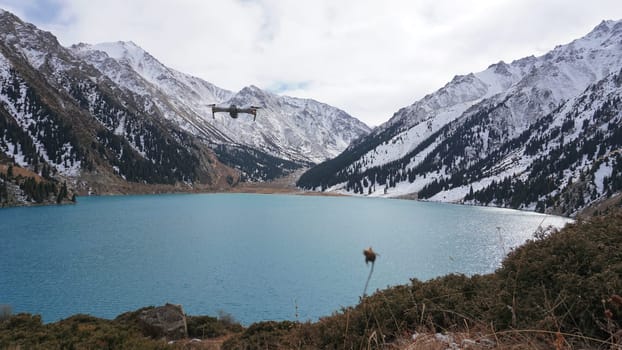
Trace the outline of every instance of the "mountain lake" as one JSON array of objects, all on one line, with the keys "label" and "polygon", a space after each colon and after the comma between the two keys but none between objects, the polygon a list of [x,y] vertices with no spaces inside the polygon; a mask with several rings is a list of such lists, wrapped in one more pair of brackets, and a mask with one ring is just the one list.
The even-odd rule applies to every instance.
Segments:
[{"label": "mountain lake", "polygon": [[359,302],[371,267],[366,265],[362,251],[369,246],[379,253],[367,293],[390,286],[409,283],[411,278],[424,280],[450,273],[479,274],[493,272],[510,250],[533,236],[539,225],[561,227],[571,219],[512,210],[404,200],[343,197],[237,194],[176,194],[131,196],[79,197],[76,205],[30,207],[0,209],[0,304],[9,305],[13,311],[40,314],[47,323],[79,313],[108,318],[149,305],[182,304],[187,314],[216,316],[222,310],[244,324],[265,320],[314,320]]}]

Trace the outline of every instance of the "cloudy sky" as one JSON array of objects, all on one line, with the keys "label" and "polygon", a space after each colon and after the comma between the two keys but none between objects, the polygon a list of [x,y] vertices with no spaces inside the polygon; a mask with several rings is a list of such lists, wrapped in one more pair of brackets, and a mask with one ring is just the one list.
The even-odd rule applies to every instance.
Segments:
[{"label": "cloudy sky", "polygon": [[288,0],[0,0],[0,7],[13,12],[23,19],[55,34],[63,45],[85,42],[133,41],[168,66],[202,78],[223,88],[235,91],[252,84],[285,95],[312,98],[339,107],[370,125],[377,125],[389,119],[395,111],[440,88],[455,75],[481,71],[491,64],[503,60],[507,62],[532,54],[541,55],[558,44],[563,44],[586,34],[603,19],[622,19],[622,0],[397,0],[314,0],[310,1]]}]

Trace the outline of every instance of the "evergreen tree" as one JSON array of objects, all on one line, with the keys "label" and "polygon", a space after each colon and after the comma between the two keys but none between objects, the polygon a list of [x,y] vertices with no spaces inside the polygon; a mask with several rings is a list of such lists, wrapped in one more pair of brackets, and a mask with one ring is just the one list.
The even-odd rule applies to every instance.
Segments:
[{"label": "evergreen tree", "polygon": [[45,163],[42,167],[41,176],[45,179],[50,179],[50,170],[48,165],[46,164]]},{"label": "evergreen tree", "polygon": [[8,201],[8,192],[6,182],[2,180],[0,180],[1,181],[0,186],[0,206],[2,206],[2,202],[3,203]]},{"label": "evergreen tree", "polygon": [[63,184],[58,194],[57,199],[57,203],[61,203],[63,199],[67,197],[68,193],[67,189],[66,182],[63,182]]}]

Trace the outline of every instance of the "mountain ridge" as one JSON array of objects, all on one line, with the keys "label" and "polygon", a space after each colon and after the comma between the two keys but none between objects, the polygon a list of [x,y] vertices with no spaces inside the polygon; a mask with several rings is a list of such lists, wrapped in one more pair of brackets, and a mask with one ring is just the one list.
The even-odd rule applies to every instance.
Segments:
[{"label": "mountain ridge", "polygon": [[[355,138],[369,132],[369,128],[363,123],[334,107],[309,99],[301,99],[273,94],[250,85],[235,93],[217,87],[201,79],[178,72],[163,65],[144,50],[132,42],[118,42],[91,45],[81,44],[72,46],[73,52],[79,57],[99,66],[101,70],[120,85],[124,85],[124,79],[116,74],[118,69],[109,70],[103,65],[98,63],[97,54],[102,52],[121,65],[125,65],[152,85],[156,90],[177,107],[176,113],[195,126],[202,126],[196,130],[187,129],[200,136],[213,137],[212,132],[219,135],[213,140],[216,144],[233,143],[253,148],[265,150],[268,154],[291,161],[306,163],[318,163],[336,155],[342,150]],[[212,117],[210,104],[235,105],[257,105],[263,108],[259,113],[259,118],[252,124],[231,119],[222,113]],[[316,132],[309,132],[304,119],[296,117],[300,114],[305,114],[305,118],[313,120],[319,133],[328,137],[316,138]],[[330,130],[333,125],[325,120],[324,115],[340,119],[347,127]],[[142,86],[125,86],[131,90],[149,95]],[[171,88],[170,83],[175,84],[182,83],[183,88]],[[206,86],[202,92],[192,88],[201,85]],[[314,113],[308,113],[308,105],[313,105]],[[296,138],[288,137],[288,130],[296,134]],[[324,144],[330,146],[326,150]]]},{"label": "mountain ridge", "polygon": [[[301,176],[298,185],[304,188],[313,188],[352,194],[393,197],[409,195],[443,201],[464,201],[464,196],[447,196],[446,192],[455,186],[463,186],[481,175],[474,166],[503,148],[507,153],[511,149],[518,161],[523,158],[523,149],[515,141],[533,125],[568,101],[586,91],[590,85],[617,74],[622,66],[622,21],[604,21],[584,37],[562,45],[539,57],[529,56],[509,63],[499,62],[480,72],[456,76],[442,88],[414,103],[397,111],[390,119],[367,136],[354,143],[339,156],[316,167]],[[545,199],[547,194],[541,193],[544,197],[532,203],[500,204],[517,208],[528,208],[571,215],[580,208],[568,208],[565,201],[552,194],[555,199]],[[488,172],[492,180],[494,169]],[[560,185],[566,183],[559,176]],[[542,200],[549,205],[538,205]],[[497,169],[503,168],[503,164],[497,164]],[[521,169],[525,170],[528,165],[524,164]],[[595,135],[587,134],[588,139]]]}]

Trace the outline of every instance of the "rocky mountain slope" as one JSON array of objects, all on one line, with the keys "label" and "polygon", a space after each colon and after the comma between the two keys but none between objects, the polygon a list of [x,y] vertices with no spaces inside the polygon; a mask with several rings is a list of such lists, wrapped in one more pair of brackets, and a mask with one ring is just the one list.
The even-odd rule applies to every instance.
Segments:
[{"label": "rocky mountain slope", "polygon": [[[528,57],[509,63],[500,62],[479,73],[457,76],[443,88],[400,110],[388,121],[335,158],[312,169],[303,175],[298,184],[303,187],[376,196],[415,196],[443,201],[462,201],[556,212],[570,215],[591,202],[620,190],[615,180],[620,166],[619,101],[622,91],[618,82],[622,65],[622,21],[603,21],[589,34],[566,45],[559,46],[541,57]],[[596,144],[597,153],[590,152]]]}]

